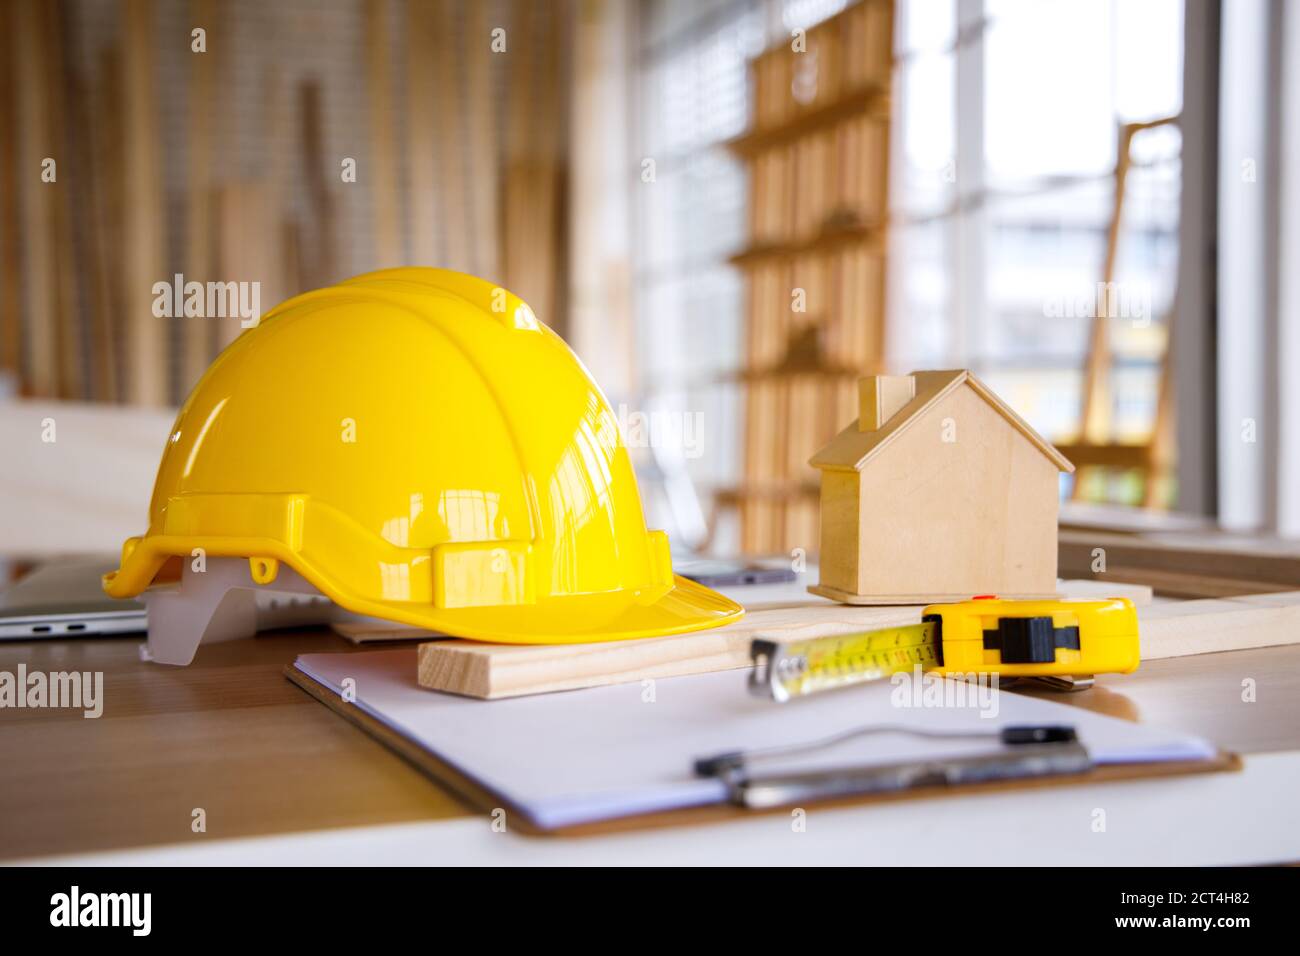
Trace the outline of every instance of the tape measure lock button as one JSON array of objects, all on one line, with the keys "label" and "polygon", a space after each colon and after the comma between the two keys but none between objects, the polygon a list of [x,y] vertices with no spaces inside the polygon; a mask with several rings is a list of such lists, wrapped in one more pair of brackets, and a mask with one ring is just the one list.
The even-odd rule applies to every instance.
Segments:
[{"label": "tape measure lock button", "polygon": [[1055,638],[1052,619],[1048,617],[1030,617],[1026,618],[999,618],[994,635],[1002,663],[1049,663],[1055,660]]},{"label": "tape measure lock button", "polygon": [[998,617],[996,630],[984,630],[984,649],[998,651],[1001,664],[1022,664],[1055,663],[1057,648],[1078,650],[1080,646],[1078,626],[1056,627],[1052,616],[1036,616],[1032,617]]}]

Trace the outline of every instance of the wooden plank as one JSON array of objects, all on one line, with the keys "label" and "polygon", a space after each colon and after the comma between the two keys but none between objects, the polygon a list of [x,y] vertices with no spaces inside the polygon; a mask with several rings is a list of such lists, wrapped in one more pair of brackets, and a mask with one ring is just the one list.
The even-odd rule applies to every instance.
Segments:
[{"label": "wooden plank", "polygon": [[1266,593],[1280,593],[1292,590],[1295,585],[1239,578],[1227,578],[1184,572],[1109,564],[1106,577],[1147,585],[1162,596],[1185,599],[1232,597]]},{"label": "wooden plank", "polygon": [[389,64],[390,39],[389,24],[393,5],[391,0],[365,0],[365,54],[370,132],[370,169],[363,172],[362,179],[369,185],[373,208],[374,264],[376,268],[389,268],[404,265],[401,239],[397,160],[393,116],[393,98]]},{"label": "wooden plank", "polygon": [[[255,276],[262,284],[259,301],[263,315],[290,296],[304,289],[288,284],[285,237],[290,219],[291,195],[301,169],[289,148],[272,148],[265,164],[265,178],[257,180],[265,191],[265,206],[260,217],[267,234],[257,240],[266,257],[258,264]],[[292,128],[295,117],[292,89],[286,77],[287,70],[274,61],[265,71],[263,85],[265,104],[260,117],[260,138],[267,143],[275,142],[283,130]],[[340,256],[342,251],[337,241],[337,202],[332,186],[338,179],[330,180],[331,170],[322,164],[322,187],[326,190],[329,206],[321,230],[324,255],[323,262],[332,277],[331,282],[344,278]],[[332,175],[338,176],[339,167],[335,164]]]},{"label": "wooden plank", "polygon": [[123,245],[126,328],[127,398],[135,404],[163,405],[167,398],[169,339],[172,320],[156,318],[152,313],[154,283],[168,279],[164,272],[163,203],[161,194],[162,172],[155,61],[157,46],[153,0],[125,0],[123,25],[124,157],[125,184]]},{"label": "wooden plank", "polygon": [[466,108],[462,91],[464,42],[460,32],[457,5],[449,0],[438,0],[435,6],[436,30],[436,136],[444,245],[442,267],[470,273],[473,268],[473,251],[467,193],[475,172],[466,170]]},{"label": "wooden plank", "polygon": [[22,229],[24,300],[22,304],[26,347],[24,391],[35,396],[52,397],[59,395],[59,372],[56,335],[57,283],[54,223],[54,192],[59,186],[41,181],[44,159],[60,159],[52,138],[50,104],[43,55],[42,5],[32,0],[14,5],[14,36],[18,99],[19,161],[18,175]]},{"label": "wooden plank", "polygon": [[[816,628],[818,634],[842,633],[917,622],[922,606],[862,607],[811,601],[750,610],[741,621],[716,629],[645,640],[579,645],[534,646],[489,644],[460,640],[446,640],[421,644],[417,676],[422,687],[490,699],[747,667],[751,640],[758,634],[795,628]],[[1066,596],[1098,597],[1096,586],[1073,587],[1074,582],[1063,582]],[[1149,589],[1121,588],[1114,596],[1130,596],[1137,602],[1150,599]],[[403,634],[398,630],[387,633],[389,638]]]},{"label": "wooden plank", "polygon": [[[533,133],[533,70],[535,39],[533,33],[533,9],[526,5],[513,1],[509,6],[509,53],[507,62],[507,114],[504,149],[503,190],[503,250],[505,281],[514,292],[528,301],[533,292],[529,264],[532,253],[533,210],[530,200],[531,188],[528,165]],[[536,310],[541,304],[532,300],[531,304]]]},{"label": "wooden plank", "polygon": [[1141,652],[1143,660],[1149,660],[1300,643],[1300,590],[1258,595],[1245,595],[1237,598],[1163,602],[1144,609],[1141,614]]},{"label": "wooden plank", "polygon": [[470,218],[473,247],[473,274],[495,281],[500,269],[499,209],[498,202],[500,161],[496,131],[497,103],[494,84],[496,55],[491,52],[491,31],[496,27],[489,3],[471,4],[466,42],[467,70],[467,113],[470,180],[469,189],[471,211]]},{"label": "wooden plank", "polygon": [[[340,167],[324,147],[324,111],[320,81],[313,79],[304,81],[299,85],[299,120],[301,127],[301,160],[305,175],[309,200],[312,254],[304,256],[302,280],[308,288],[318,288],[337,282],[346,277],[339,273],[337,262],[338,249],[335,206],[331,183],[338,181]],[[268,309],[275,302],[264,302]]]},{"label": "wooden plank", "polygon": [[1060,511],[1060,525],[1063,530],[1137,534],[1155,532],[1213,532],[1218,525],[1207,516],[1165,511],[1117,504],[1067,501],[1062,503]]},{"label": "wooden plank", "polygon": [[515,1],[511,6],[507,133],[505,168],[504,253],[507,286],[531,305],[538,317],[563,335],[562,241],[560,211],[560,164],[566,119],[559,79],[565,60],[563,48],[570,16],[569,4],[561,2],[545,6]]},{"label": "wooden plank", "polygon": [[[1098,531],[1061,529],[1058,536],[1059,573],[1073,578],[1096,577],[1104,579],[1147,580],[1161,590],[1160,581],[1183,588],[1168,591],[1186,596],[1218,596],[1274,590],[1293,590],[1300,585],[1300,546],[1290,542],[1170,534],[1158,540],[1146,536]],[[1095,570],[1099,560],[1104,560],[1104,570]]]},{"label": "wooden plank", "polygon": [[1075,442],[1057,444],[1056,448],[1078,468],[1098,466],[1144,470],[1149,468],[1151,460],[1151,447],[1146,444],[1135,444]]},{"label": "wooden plank", "polygon": [[[215,111],[217,63],[224,45],[217,35],[215,0],[191,0],[192,23],[206,30],[207,40],[206,53],[190,53],[187,157],[185,271],[187,281],[216,281],[213,238],[215,189],[213,179],[213,124],[211,118]],[[179,321],[183,339],[180,374],[180,390],[183,395],[198,381],[215,354],[216,340],[214,324],[210,318],[187,318]]]},{"label": "wooden plank", "polygon": [[72,249],[61,266],[66,277],[62,280],[76,295],[67,302],[76,315],[75,347],[77,355],[78,397],[100,401],[113,401],[116,397],[116,373],[113,344],[108,333],[109,311],[106,276],[107,265],[100,219],[101,190],[117,187],[106,177],[112,161],[97,149],[96,125],[103,122],[95,114],[97,78],[75,61],[70,25],[65,24],[65,50],[62,81],[65,89],[64,123],[70,174],[67,184],[72,211],[64,211]]},{"label": "wooden plank", "polygon": [[856,91],[841,98],[800,114],[787,124],[777,127],[754,129],[726,142],[725,146],[739,156],[753,156],[772,148],[800,141],[810,135],[834,126],[845,119],[866,113],[873,116],[888,116],[889,102],[887,92],[872,88]]},{"label": "wooden plank", "polygon": [[[274,202],[266,183],[254,181],[229,183],[218,191],[217,204],[220,243],[217,252],[218,270],[224,281],[262,283],[260,307],[264,313],[276,303],[267,293],[276,286],[275,264],[279,258],[282,247],[275,227]],[[245,329],[235,308],[227,316],[206,318],[204,322],[215,325],[218,344],[223,348],[235,340]],[[322,268],[318,259],[317,268]]]},{"label": "wooden plank", "polygon": [[96,398],[103,401],[122,401],[126,400],[124,341],[126,326],[123,254],[121,239],[123,216],[123,182],[122,73],[119,50],[110,48],[101,54],[96,81],[92,86],[90,134],[93,154],[98,158],[91,170],[92,261],[94,310],[91,333],[91,342],[96,381]]},{"label": "wooden plank", "polygon": [[438,224],[440,213],[434,124],[435,112],[435,62],[440,54],[433,41],[433,10],[429,3],[407,4],[406,43],[406,122],[408,193],[407,206],[410,218],[411,265],[436,266],[442,262]]},{"label": "wooden plank", "polygon": [[54,313],[47,318],[55,327],[60,396],[69,399],[88,398],[87,391],[84,315],[79,296],[86,290],[85,273],[80,269],[73,217],[74,191],[84,184],[85,168],[77,162],[76,144],[85,131],[69,109],[69,96],[75,94],[67,47],[69,38],[64,22],[62,5],[58,3],[41,4],[42,54],[50,115],[47,120],[52,153],[60,161],[58,183],[49,187],[52,201],[55,295]]},{"label": "wooden plank", "polygon": [[13,48],[21,39],[16,27],[16,4],[0,3],[0,49],[5,53],[0,58],[0,369],[12,376],[15,386],[19,385],[22,368],[22,231],[19,217],[21,129],[18,118],[17,52]]}]

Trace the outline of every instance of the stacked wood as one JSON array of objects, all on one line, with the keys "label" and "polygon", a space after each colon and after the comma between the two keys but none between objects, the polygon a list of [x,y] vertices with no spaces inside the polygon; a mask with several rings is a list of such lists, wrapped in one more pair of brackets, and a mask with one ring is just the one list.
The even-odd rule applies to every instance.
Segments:
[{"label": "stacked wood", "polygon": [[732,258],[744,270],[747,291],[746,420],[743,483],[721,494],[719,503],[739,508],[742,550],[766,554],[818,547],[817,482],[806,460],[856,414],[856,378],[879,370],[884,348],[884,230],[887,218],[889,126],[893,9],[890,0],[865,0],[757,57],[751,65],[753,119],[750,130],[729,144],[749,168],[749,246]]},{"label": "stacked wood", "polygon": [[[564,331],[568,39],[574,13],[571,3],[349,0],[345,7],[294,0],[267,6],[248,0],[187,0],[179,7],[146,0],[103,6],[74,0],[10,0],[0,5],[0,374],[22,395],[153,404],[179,403],[220,349],[242,332],[241,317],[155,316],[156,283],[257,282],[262,313],[288,296],[365,271],[409,264],[466,270],[512,288],[548,323]],[[316,47],[329,47],[332,58],[322,69]]]}]

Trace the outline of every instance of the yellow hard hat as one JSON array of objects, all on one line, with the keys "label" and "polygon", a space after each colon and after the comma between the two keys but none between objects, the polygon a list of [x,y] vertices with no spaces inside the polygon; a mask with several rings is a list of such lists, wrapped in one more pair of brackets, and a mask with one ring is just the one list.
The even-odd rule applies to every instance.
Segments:
[{"label": "yellow hard hat", "polygon": [[200,548],[208,556],[249,558],[253,581],[270,585],[281,561],[346,610],[468,638],[505,643],[577,643],[666,635],[722,625],[744,614],[738,603],[672,572],[667,535],[647,530],[631,463],[607,399],[571,350],[519,298],[481,279],[441,269],[405,268],[371,273],[287,300],[231,344],[201,378],[179,413],[158,469],[147,534],[125,541],[120,569],[105,576],[104,589],[115,597],[134,597]]}]

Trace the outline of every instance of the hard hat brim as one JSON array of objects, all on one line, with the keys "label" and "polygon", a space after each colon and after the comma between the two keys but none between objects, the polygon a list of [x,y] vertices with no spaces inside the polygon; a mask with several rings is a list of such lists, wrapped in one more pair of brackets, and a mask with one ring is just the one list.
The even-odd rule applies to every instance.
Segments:
[{"label": "hard hat brim", "polygon": [[[528,604],[444,608],[422,602],[375,600],[349,590],[282,543],[271,539],[204,541],[209,556],[261,556],[278,559],[291,568],[345,610],[460,638],[503,644],[574,644],[628,640],[671,635],[718,627],[740,619],[745,611],[739,603],[690,579],[675,574],[671,585],[544,598]],[[195,541],[148,536],[137,540],[124,557],[120,570],[104,576],[104,590],[113,597],[135,597],[150,587],[168,559],[189,556]]]},{"label": "hard hat brim", "polygon": [[575,644],[652,638],[718,627],[740,619],[744,613],[742,605],[694,581],[675,575],[673,586],[636,593],[624,591],[551,598],[529,605],[444,609],[428,607],[391,607],[378,616],[397,620],[400,613],[407,623],[461,638],[505,644]]}]

